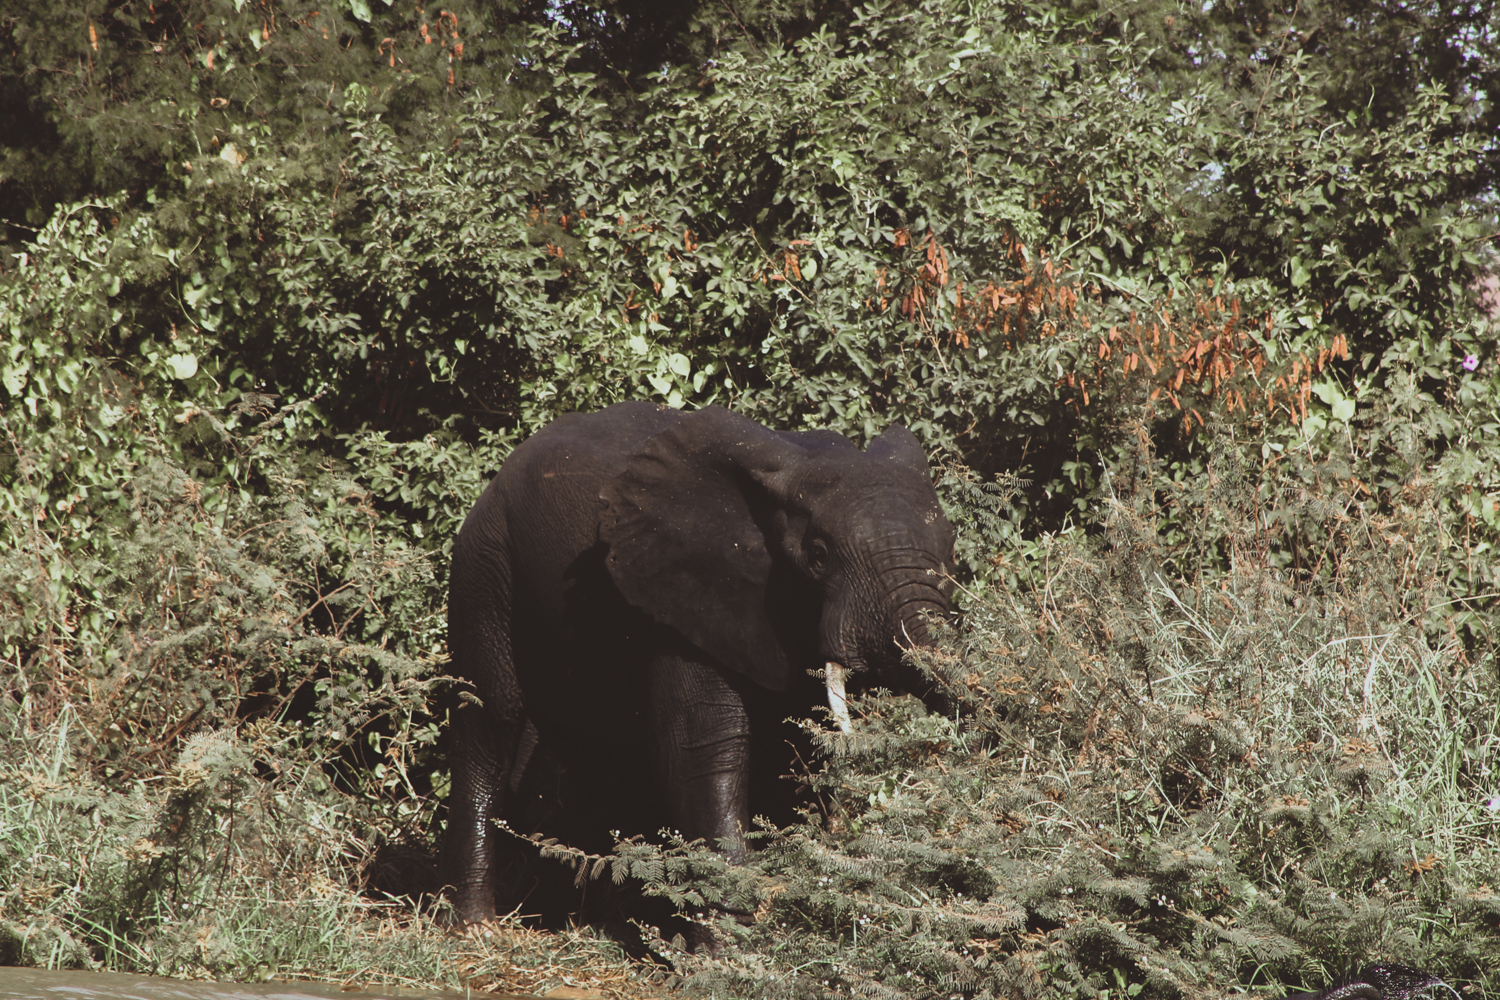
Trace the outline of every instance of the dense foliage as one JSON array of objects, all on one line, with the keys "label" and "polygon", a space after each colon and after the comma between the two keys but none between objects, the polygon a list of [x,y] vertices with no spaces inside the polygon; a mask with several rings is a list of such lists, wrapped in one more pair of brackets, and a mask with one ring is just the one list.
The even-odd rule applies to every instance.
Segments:
[{"label": "dense foliage", "polygon": [[[1172,671],[1212,672],[1208,638],[1280,628],[1281,618],[1222,624],[1209,596],[1275,581],[1278,614],[1323,608],[1284,676],[1263,676],[1197,711],[1321,713],[1338,752],[1369,731],[1346,707],[1292,706],[1291,685],[1325,683],[1329,649],[1388,635],[1398,653],[1364,650],[1394,675],[1431,676],[1430,700],[1413,687],[1380,710],[1443,723],[1454,814],[1421,833],[1418,813],[1389,836],[1422,838],[1447,865],[1442,897],[1476,891],[1493,858],[1440,834],[1480,821],[1495,722],[1473,712],[1495,673],[1495,545],[1500,530],[1500,336],[1479,291],[1494,254],[1497,26],[1484,4],[447,4],[179,0],[0,7],[0,706],[17,733],[68,719],[70,752],[111,794],[131,795],[181,758],[182,740],[273,719],[294,727],[277,751],[336,777],[363,822],[423,838],[441,821],[445,546],[508,447],[560,413],[630,398],[728,406],[777,426],[826,426],[865,439],[891,421],[907,422],[947,468],[941,489],[961,527],[971,630],[953,647],[974,677],[1054,684],[1099,696],[1085,736],[1055,737],[1055,718],[974,705],[965,721],[920,721],[894,705],[870,721],[884,741],[946,726],[922,766],[986,775],[980,788],[929,798],[931,834],[1101,747],[1107,712],[1127,732],[1210,694],[1163,681],[1146,651],[1175,629],[1198,632]],[[1488,939],[1409,942],[1439,897],[1415,891],[1364,939],[1291,931],[1241,891],[1284,891],[1248,869],[1244,803],[1300,794],[1286,735],[1248,723],[1236,739],[1268,761],[1260,776],[1161,807],[1161,769],[1188,766],[1177,745],[1136,748],[1110,837],[1183,844],[1234,812],[1222,834],[1234,871],[1214,875],[1246,937],[1204,945],[1205,924],[1163,924],[1149,843],[1108,877],[1130,886],[1089,919],[1150,923],[1117,956],[1161,956],[1173,984],[1123,959],[1106,969],[1064,953],[1038,983],[1065,993],[1146,987],[1165,996],[1257,975],[1317,980],[1362,947],[1478,977]],[[819,849],[847,853],[851,788],[901,783],[897,751],[830,755]],[[1126,659],[1090,681],[1020,650],[988,602],[1039,587],[1028,642]],[[1049,589],[1061,546],[1124,589],[1117,608],[1078,611],[1090,625],[1066,624]],[[1382,799],[1319,806],[1306,848],[1332,865]],[[967,838],[909,850],[958,851],[991,892],[1028,870],[976,826]],[[972,933],[996,940],[1068,927],[1059,901],[994,896],[1012,916]],[[1011,987],[943,960],[914,966],[960,992]],[[1127,496],[1137,526],[1130,571],[1109,568]],[[1046,746],[1054,771],[1012,773],[1019,744]],[[812,920],[796,962],[819,961],[834,924]],[[771,845],[756,872],[774,872],[808,830]],[[1080,647],[1072,628],[1104,629],[1103,644]],[[1000,504],[997,473],[1026,480]]]},{"label": "dense foliage", "polygon": [[[910,698],[865,698],[853,735],[815,728],[829,764],[809,778],[821,806],[805,826],[771,836],[750,865],[734,869],[701,848],[627,843],[610,859],[587,859],[586,874],[644,881],[651,891],[687,905],[755,913],[755,920],[716,919],[729,945],[719,953],[676,956],[688,986],[711,996],[1220,996],[1269,981],[1317,988],[1351,974],[1373,954],[1495,988],[1494,798],[1488,800],[1497,726],[1494,673],[1459,669],[1453,640],[1432,646],[1399,625],[1407,609],[1380,583],[1392,558],[1385,536],[1416,531],[1431,510],[1430,496],[1393,515],[1371,516],[1283,484],[1278,509],[1318,519],[1346,559],[1337,586],[1316,596],[1293,587],[1255,548],[1240,549],[1225,577],[1191,579],[1161,574],[1177,546],[1162,544],[1151,494],[1161,470],[1143,455],[1144,477],[1113,483],[1099,498],[1104,545],[1081,550],[1064,538],[1046,545],[1044,577],[1026,591],[972,605],[963,633],[919,660],[962,708],[950,719],[926,714]],[[1181,500],[1201,509],[1226,492],[1221,530],[1279,533],[1251,523],[1254,495],[1233,458],[1223,454]],[[1435,541],[1418,539],[1395,558],[1412,582],[1430,587]],[[1208,541],[1201,536],[1177,543],[1188,554]],[[575,865],[586,859],[554,847],[551,852]]]}]

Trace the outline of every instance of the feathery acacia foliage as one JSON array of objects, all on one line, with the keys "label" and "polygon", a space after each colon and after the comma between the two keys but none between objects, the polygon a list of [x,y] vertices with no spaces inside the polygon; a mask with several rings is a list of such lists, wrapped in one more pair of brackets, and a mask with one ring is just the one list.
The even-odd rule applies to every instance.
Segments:
[{"label": "feathery acacia foliage", "polygon": [[[1339,495],[1283,500],[1281,510],[1342,522],[1347,573],[1328,589],[1298,586],[1251,547],[1238,550],[1226,575],[1192,577],[1166,569],[1197,550],[1197,538],[1168,546],[1153,530],[1152,481],[1128,489],[1115,482],[1099,499],[1103,551],[1053,541],[1034,590],[970,604],[962,633],[916,657],[957,706],[951,718],[926,715],[912,700],[876,694],[856,703],[864,718],[852,734],[815,729],[827,765],[808,777],[819,805],[800,827],[762,833],[762,850],[740,869],[697,846],[623,843],[613,858],[572,859],[580,876],[626,878],[710,918],[727,942],[718,953],[672,954],[689,993],[742,996],[1219,997],[1239,986],[1335,982],[1374,955],[1494,989],[1497,855],[1492,780],[1497,733],[1494,672],[1465,666],[1456,641],[1430,642],[1401,596],[1372,587],[1372,568],[1388,560],[1386,536],[1419,523],[1424,500],[1389,515],[1339,509]],[[1257,492],[1238,472],[1219,466],[1177,501],[1206,511],[1215,491]],[[1229,506],[1230,530],[1257,531]],[[1410,570],[1438,548],[1420,541]]]}]

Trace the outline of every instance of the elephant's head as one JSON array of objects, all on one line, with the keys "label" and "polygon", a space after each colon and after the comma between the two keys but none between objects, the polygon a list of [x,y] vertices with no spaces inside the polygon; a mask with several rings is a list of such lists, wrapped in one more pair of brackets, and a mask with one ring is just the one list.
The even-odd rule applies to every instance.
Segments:
[{"label": "elephant's head", "polygon": [[820,601],[816,656],[827,665],[830,702],[844,727],[843,674],[866,674],[900,690],[917,690],[918,674],[902,664],[901,648],[927,639],[923,612],[947,612],[953,533],[932,487],[926,457],[914,436],[900,426],[887,429],[864,452],[831,432],[778,433],[716,406],[687,415],[649,440],[601,494],[609,504],[600,526],[612,577],[626,598],[737,672],[774,691],[786,688],[798,648],[790,649],[782,618],[787,596],[776,591],[794,586],[803,603]]}]

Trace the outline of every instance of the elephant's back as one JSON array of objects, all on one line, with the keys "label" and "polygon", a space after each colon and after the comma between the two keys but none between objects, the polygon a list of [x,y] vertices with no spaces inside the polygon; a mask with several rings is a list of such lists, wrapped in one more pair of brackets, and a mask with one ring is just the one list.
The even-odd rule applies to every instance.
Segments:
[{"label": "elephant's back", "polygon": [[513,450],[469,514],[460,530],[460,540],[469,535],[470,544],[482,544],[485,534],[509,534],[516,528],[509,521],[534,505],[540,512],[555,511],[561,502],[570,510],[597,500],[599,484],[621,472],[629,458],[648,439],[682,418],[681,412],[646,402],[620,402],[600,411],[567,414],[551,422]]},{"label": "elephant's back", "polygon": [[598,411],[566,414],[553,421],[517,448],[511,458],[522,455],[527,459],[534,454],[574,453],[582,460],[611,465],[605,474],[614,475],[623,470],[625,462],[650,438],[683,419],[684,413],[666,406],[638,401],[625,401]]},{"label": "elephant's back", "polygon": [[604,483],[623,472],[628,461],[650,438],[683,418],[683,414],[670,408],[634,401],[618,403],[598,412],[568,414],[558,418],[515,449],[502,466],[492,487],[504,496],[507,508],[514,510],[537,505],[539,516],[553,512],[575,520],[581,511],[603,507],[599,495]]},{"label": "elephant's back", "polygon": [[605,484],[623,471],[628,460],[648,439],[683,418],[679,411],[646,403],[625,402],[595,412],[568,414],[547,425],[511,453],[464,523],[455,547],[455,559],[504,564],[518,592],[534,594],[543,605],[530,610],[550,618],[560,611],[555,605],[576,570],[575,562],[599,544],[598,523],[606,504],[599,496]]}]

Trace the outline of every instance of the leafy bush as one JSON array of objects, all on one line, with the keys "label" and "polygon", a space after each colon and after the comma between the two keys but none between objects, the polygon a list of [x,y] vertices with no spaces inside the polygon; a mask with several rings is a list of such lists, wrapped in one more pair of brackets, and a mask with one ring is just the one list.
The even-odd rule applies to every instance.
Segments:
[{"label": "leafy bush", "polygon": [[[1457,126],[1466,109],[1433,89],[1413,97],[1396,120],[1324,119],[1316,64],[1272,71],[1252,130],[1223,105],[1234,97],[1212,74],[1172,75],[1150,90],[1151,52],[1108,40],[1078,42],[1074,26],[1000,9],[956,12],[934,2],[911,18],[878,4],[861,10],[844,36],[825,29],[788,46],[721,51],[708,72],[673,65],[631,91],[607,76],[578,72],[557,28],[533,31],[511,88],[473,92],[417,130],[377,98],[380,85],[343,81],[328,134],[338,136],[339,166],[290,152],[287,134],[225,121],[210,148],[152,187],[141,210],[112,201],[58,216],[96,246],[69,264],[83,290],[64,285],[84,341],[38,340],[49,305],[31,300],[5,375],[13,403],[72,393],[85,341],[95,357],[141,358],[186,405],[217,415],[243,391],[320,399],[302,430],[320,452],[341,457],[424,439],[474,444],[489,430],[488,456],[448,452],[442,475],[493,468],[505,447],[562,412],[641,397],[686,407],[720,401],[777,424],[817,424],[865,437],[893,419],[909,423],[936,452],[987,474],[1012,468],[1036,483],[1017,503],[1022,522],[1053,529],[1132,447],[1124,430],[1135,419],[1193,469],[1205,458],[1192,436],[1208,420],[1235,427],[1250,455],[1307,447],[1346,459],[1362,480],[1386,488],[1452,449],[1474,456],[1476,469],[1443,469],[1448,482],[1487,495],[1494,447],[1476,403],[1496,392],[1491,362],[1472,373],[1459,361],[1491,358],[1497,333],[1471,302],[1490,218],[1466,194],[1486,140]],[[381,491],[407,520],[461,507],[415,450],[401,468],[412,481]],[[63,228],[39,236],[28,287],[37,288]],[[1456,532],[1484,505],[1466,502],[1444,512]],[[72,360],[55,388],[44,369],[64,353]],[[1387,432],[1396,420],[1415,429],[1405,448]]]},{"label": "leafy bush", "polygon": [[[1356,570],[1328,588],[1299,584],[1250,545],[1237,547],[1227,574],[1190,578],[1167,568],[1198,543],[1173,551],[1153,529],[1150,480],[1128,490],[1115,483],[1100,499],[1102,549],[1067,535],[1044,544],[1044,572],[1033,590],[972,603],[962,633],[916,658],[960,706],[952,718],[926,715],[914,701],[877,693],[856,703],[864,718],[850,736],[814,726],[826,766],[808,777],[820,806],[801,827],[762,833],[763,849],[739,869],[698,847],[630,842],[605,859],[552,850],[590,875],[635,880],[703,916],[729,912],[713,920],[728,943],[718,954],[670,952],[689,993],[742,996],[1223,996],[1235,986],[1280,983],[1321,987],[1374,958],[1417,965],[1491,990],[1498,956],[1494,778],[1500,727],[1493,669],[1475,669],[1453,637],[1434,643],[1411,612],[1409,592],[1382,592]],[[1388,537],[1402,517],[1422,518],[1421,501],[1388,516],[1339,510],[1346,494],[1283,500],[1280,514],[1324,520],[1350,566],[1388,563]],[[1178,501],[1207,514],[1214,495],[1256,493],[1243,476],[1219,467]],[[1437,540],[1416,541],[1406,579],[1431,586]],[[1256,532],[1249,504],[1221,506],[1229,532]]]}]

